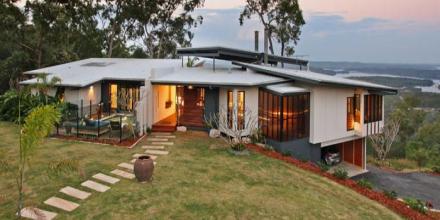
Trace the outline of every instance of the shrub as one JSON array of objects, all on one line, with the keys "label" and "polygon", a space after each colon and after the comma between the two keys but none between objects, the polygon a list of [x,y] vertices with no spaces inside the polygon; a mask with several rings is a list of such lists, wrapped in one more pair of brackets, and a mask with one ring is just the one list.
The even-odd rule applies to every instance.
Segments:
[{"label": "shrub", "polygon": [[347,179],[348,177],[348,173],[344,168],[340,167],[338,168],[336,168],[333,174],[336,178],[340,179],[344,180],[342,179]]},{"label": "shrub", "polygon": [[242,151],[246,149],[246,148],[245,144],[241,143],[237,143],[231,146],[231,148],[232,150],[237,151]]},{"label": "shrub", "polygon": [[419,211],[417,212],[423,213],[425,214],[428,210],[428,209],[422,201],[418,199],[410,198],[405,198],[404,201],[408,206],[414,210]]},{"label": "shrub", "polygon": [[432,166],[432,171],[436,173],[440,173],[440,166],[434,166],[433,168]]},{"label": "shrub", "polygon": [[320,161],[315,164],[320,168],[321,172],[327,172],[330,168],[331,167],[324,162]]},{"label": "shrub", "polygon": [[372,189],[373,188],[373,184],[371,182],[364,178],[363,178],[359,180],[358,179],[357,184],[360,186],[364,188]]},{"label": "shrub", "polygon": [[393,191],[384,190],[383,192],[385,196],[389,198],[394,200],[397,199],[397,192],[396,192],[392,190]]},{"label": "shrub", "polygon": [[251,141],[251,143],[255,144],[258,143],[265,143],[265,138],[263,133],[261,129],[255,129],[252,133],[250,137]]},{"label": "shrub", "polygon": [[281,151],[281,155],[284,156],[291,156],[291,153],[288,151]]}]

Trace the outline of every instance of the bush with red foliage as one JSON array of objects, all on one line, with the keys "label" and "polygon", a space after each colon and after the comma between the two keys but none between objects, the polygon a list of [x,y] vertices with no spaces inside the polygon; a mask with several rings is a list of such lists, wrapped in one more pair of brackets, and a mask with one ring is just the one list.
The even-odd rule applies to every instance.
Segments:
[{"label": "bush with red foliage", "polygon": [[325,177],[333,181],[350,188],[359,193],[369,198],[378,202],[392,210],[397,213],[410,219],[418,220],[433,219],[440,219],[436,213],[430,212],[426,215],[418,212],[410,208],[404,203],[400,201],[391,199],[384,195],[383,193],[359,186],[354,180],[348,179],[339,179],[327,172],[322,172],[320,168],[316,165],[311,162],[303,162],[290,156],[284,156],[277,152],[268,150],[253,144],[247,145],[248,149],[258,152],[262,154],[294,165],[300,168],[314,173]]}]

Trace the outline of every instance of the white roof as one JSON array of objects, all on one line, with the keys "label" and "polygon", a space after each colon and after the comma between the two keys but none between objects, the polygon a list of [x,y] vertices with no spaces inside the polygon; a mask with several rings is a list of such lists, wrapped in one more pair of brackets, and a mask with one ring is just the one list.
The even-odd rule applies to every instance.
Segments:
[{"label": "white roof", "polygon": [[326,84],[334,85],[338,85],[356,87],[360,87],[370,89],[375,89],[393,92],[397,92],[397,89],[390,87],[372,83],[361,81],[343,78],[324,74],[307,71],[288,69],[274,67],[261,65],[251,64],[238,62],[234,62],[234,64],[248,68],[254,70],[258,72],[263,72],[270,75],[288,78],[299,81],[309,83],[315,84],[319,84],[328,85]]},{"label": "white roof", "polygon": [[[64,86],[83,87],[102,80],[117,80],[140,81],[144,82],[150,75],[152,68],[164,68],[181,67],[181,60],[177,59],[154,59],[110,58],[89,58],[91,59],[86,59],[59,65],[44,68],[25,72],[24,74],[48,74],[49,79],[53,76],[58,76],[61,80],[60,85]],[[33,84],[37,82],[36,78],[31,80],[22,81],[21,84]]]},{"label": "white roof", "polygon": [[281,94],[288,94],[301,93],[310,92],[307,89],[299,87],[293,83],[283,83],[281,84],[269,85],[265,87],[267,89],[274,92]]},{"label": "white roof", "polygon": [[220,69],[216,68],[215,73],[212,68],[200,67],[194,68],[187,68],[179,69],[172,73],[171,74],[161,75],[151,80],[152,84],[167,84],[196,85],[220,85],[243,86],[253,86],[270,84],[283,82],[290,81],[280,77],[272,76],[265,74],[258,73],[251,71],[247,71],[240,69],[235,68],[229,69]]}]

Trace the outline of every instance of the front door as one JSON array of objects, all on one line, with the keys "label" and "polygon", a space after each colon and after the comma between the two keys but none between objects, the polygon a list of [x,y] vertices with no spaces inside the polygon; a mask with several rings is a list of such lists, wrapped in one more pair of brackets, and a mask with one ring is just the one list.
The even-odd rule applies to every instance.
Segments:
[{"label": "front door", "polygon": [[204,111],[204,102],[205,92],[204,88],[200,88],[188,86],[189,87],[184,87],[179,89],[181,98],[182,96],[182,101],[179,107],[179,125],[190,127],[204,127],[204,117],[203,119]]}]

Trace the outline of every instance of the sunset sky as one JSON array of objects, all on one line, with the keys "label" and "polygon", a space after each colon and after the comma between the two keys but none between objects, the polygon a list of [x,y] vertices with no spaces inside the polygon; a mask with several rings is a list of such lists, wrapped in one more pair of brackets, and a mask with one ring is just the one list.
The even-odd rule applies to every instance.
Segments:
[{"label": "sunset sky", "polygon": [[[309,60],[379,62],[414,63],[433,63],[440,64],[440,0],[305,0],[300,0],[300,5],[303,10],[307,24],[303,28],[303,33],[297,48],[297,55],[306,55]],[[221,45],[246,49],[253,49],[253,30],[262,30],[257,20],[246,21],[244,26],[240,26],[238,20],[239,14],[246,0],[206,0],[204,9],[199,9],[196,13],[204,16],[204,24],[195,30],[196,35],[192,46]]]}]

